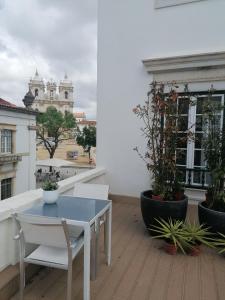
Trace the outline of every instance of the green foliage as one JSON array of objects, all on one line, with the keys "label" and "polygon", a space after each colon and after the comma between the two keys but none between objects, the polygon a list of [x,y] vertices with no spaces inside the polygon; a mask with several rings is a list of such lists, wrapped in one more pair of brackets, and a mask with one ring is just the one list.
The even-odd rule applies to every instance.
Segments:
[{"label": "green foliage", "polygon": [[208,190],[208,194],[207,201],[208,207],[217,210],[221,211],[225,211],[225,198],[224,189],[225,167],[225,124],[223,124],[223,128],[221,130],[221,122],[222,112],[224,108],[221,104],[214,101],[213,96],[213,90],[209,92],[207,101],[204,102],[203,107],[203,120],[205,127],[205,133],[203,136],[203,145],[206,164],[209,172],[211,181]]},{"label": "green foliage", "polygon": [[[168,242],[175,245],[177,249],[178,247],[185,254],[186,250],[190,249],[197,245],[203,244],[209,247],[214,248],[215,243],[211,233],[202,225],[195,223],[185,223],[181,221],[169,219],[168,221],[161,219],[156,219],[159,225],[152,225],[151,230],[159,234],[153,238],[163,238]],[[224,248],[225,246],[225,239],[224,242]]]},{"label": "green foliage", "polygon": [[143,121],[144,125],[141,129],[142,134],[146,139],[146,143],[147,149],[144,155],[140,153],[138,147],[133,148],[135,149],[140,157],[146,164],[147,168],[153,176],[154,181],[153,188],[153,193],[161,195],[168,200],[174,200],[174,192],[181,189],[181,184],[179,180],[181,174],[179,169],[176,164],[179,155],[176,150],[178,144],[187,142],[191,135],[191,131],[187,128],[183,128],[182,121],[182,108],[178,104],[179,97],[182,97],[190,103],[191,95],[186,85],[184,93],[180,94],[178,91],[178,87],[174,85],[168,86],[155,82],[151,82],[151,89],[148,94],[148,98],[143,105],[137,105],[132,111]]},{"label": "green foliage", "polygon": [[213,244],[212,233],[209,232],[207,228],[202,225],[200,225],[194,222],[194,223],[187,222],[183,224],[183,235],[187,237],[188,239],[189,246],[190,248],[196,245],[204,244],[205,245],[209,247],[213,247]]},{"label": "green foliage", "polygon": [[215,239],[214,244],[217,248],[218,247],[220,255],[221,254],[225,252],[225,235],[221,233],[218,233],[220,237],[220,238]]},{"label": "green foliage", "polygon": [[55,151],[61,141],[66,140],[72,137],[74,137],[76,128],[76,121],[72,113],[66,111],[64,115],[54,107],[51,106],[47,108],[46,113],[39,113],[37,117],[37,136],[39,140],[43,143],[46,149],[48,150],[50,158],[54,156]]},{"label": "green foliage", "polygon": [[90,156],[90,148],[92,147],[96,147],[96,127],[92,126],[87,127],[86,125],[81,132],[80,130],[77,135],[76,142],[77,140],[78,145],[82,146],[85,149],[87,149],[87,151],[89,154]]},{"label": "green foliage", "polygon": [[185,255],[185,249],[189,247],[189,237],[183,234],[183,222],[181,221],[169,219],[168,221],[161,219],[155,219],[159,225],[152,225],[151,227],[151,231],[155,231],[158,235],[153,238],[161,238],[165,239],[168,243],[174,244],[177,249],[180,249]]},{"label": "green foliage", "polygon": [[42,188],[44,191],[53,191],[58,189],[58,184],[57,182],[53,182],[49,180],[47,180],[43,183]]}]

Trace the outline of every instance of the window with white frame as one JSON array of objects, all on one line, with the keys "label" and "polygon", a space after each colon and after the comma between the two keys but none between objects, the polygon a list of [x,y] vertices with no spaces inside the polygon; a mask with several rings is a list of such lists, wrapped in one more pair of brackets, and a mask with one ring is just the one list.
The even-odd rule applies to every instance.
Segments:
[{"label": "window with white frame", "polygon": [[1,153],[12,153],[12,130],[7,129],[4,129],[0,130],[0,138],[1,146],[0,151],[1,149]]},{"label": "window with white frame", "polygon": [[1,200],[3,200],[11,197],[12,195],[12,178],[9,178],[1,180]]},{"label": "window with white frame", "polygon": [[204,1],[206,0],[155,0],[155,8],[162,8],[171,6],[175,6],[185,4],[195,2]]},{"label": "window with white frame", "polygon": [[[209,179],[204,171],[206,168],[206,162],[204,157],[203,142],[203,136],[207,131],[206,125],[203,118],[203,103],[207,100],[208,96],[203,94],[195,97],[195,98],[191,104],[188,98],[181,97],[177,100],[178,102],[178,110],[181,115],[178,124],[180,133],[178,133],[179,137],[177,146],[176,151],[176,162],[179,167],[183,170],[183,176],[182,181],[194,186],[202,186],[202,180],[205,184],[209,183]],[[212,99],[218,104],[224,106],[224,94],[214,94]],[[223,122],[223,111],[218,111],[218,125],[222,130]],[[188,132],[192,132],[191,133],[192,138],[187,137]],[[188,169],[192,172],[187,172]]]}]

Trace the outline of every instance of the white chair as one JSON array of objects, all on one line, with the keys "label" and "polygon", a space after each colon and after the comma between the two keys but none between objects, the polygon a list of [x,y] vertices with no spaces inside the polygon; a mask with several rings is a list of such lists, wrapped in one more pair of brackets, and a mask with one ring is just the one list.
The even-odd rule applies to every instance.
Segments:
[{"label": "white chair", "polygon": [[[74,189],[73,196],[78,197],[95,199],[102,200],[108,200],[109,189],[109,185],[99,184],[78,183],[77,183],[76,182]],[[104,219],[101,219],[100,224],[101,226],[104,222]]]},{"label": "white chair", "polygon": [[[110,185],[99,184],[77,183],[76,182],[74,189],[73,196],[78,197],[95,199],[102,200],[108,200],[109,186]],[[96,261],[93,265],[97,268],[98,260],[98,250],[99,230],[99,226],[106,223],[105,222],[105,215],[101,216],[99,222],[95,224],[94,229],[91,230],[95,230],[95,240],[94,238],[95,246],[95,253],[92,252],[92,259],[95,259]],[[105,255],[107,252],[107,235],[106,228],[104,225],[104,249]],[[97,269],[94,269],[93,268],[91,275],[92,279],[95,279],[97,274]],[[70,234],[76,236],[76,232],[73,234],[74,229],[70,227]],[[93,243],[93,238],[92,241]]]},{"label": "white chair", "polygon": [[73,195],[77,197],[91,198],[92,199],[106,200],[108,199],[109,187],[109,185],[99,184],[78,183],[77,184],[76,182],[74,189]]},{"label": "white chair", "polygon": [[[72,294],[72,261],[84,245],[83,235],[76,239],[71,239],[70,236],[66,220],[62,219],[43,217],[20,214],[13,214],[19,232],[14,238],[20,242],[20,300],[23,300],[25,281],[25,273],[24,262],[50,267],[68,270],[67,279],[67,300],[71,300]],[[25,247],[27,243],[35,244],[39,246],[28,255],[25,255]]]}]

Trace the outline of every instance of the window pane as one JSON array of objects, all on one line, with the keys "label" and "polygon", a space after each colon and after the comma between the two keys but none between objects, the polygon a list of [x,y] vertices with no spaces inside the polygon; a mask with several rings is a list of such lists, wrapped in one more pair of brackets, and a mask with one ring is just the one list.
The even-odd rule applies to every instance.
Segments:
[{"label": "window pane", "polygon": [[202,114],[203,110],[203,102],[207,99],[205,97],[201,97],[197,99],[197,106],[196,113],[198,114]]},{"label": "window pane", "polygon": [[1,181],[1,200],[3,200],[12,196],[12,178],[7,178],[9,179],[5,179]]},{"label": "window pane", "polygon": [[180,98],[178,101],[178,113],[181,114],[188,114],[189,106],[189,99],[185,98]]},{"label": "window pane", "polygon": [[177,148],[185,148],[186,150],[187,146],[187,134],[183,133],[178,133],[177,136]]},{"label": "window pane", "polygon": [[176,164],[186,166],[187,151],[185,150],[177,149],[176,152]]},{"label": "window pane", "polygon": [[180,118],[179,116],[178,123],[178,131],[186,131],[188,128],[188,116],[181,116]]},{"label": "window pane", "polygon": [[194,165],[197,166],[205,166],[206,163],[205,162],[203,150],[195,150],[194,153]]},{"label": "window pane", "polygon": [[196,133],[195,136],[195,148],[199,149],[203,148],[202,147],[203,134],[201,133]]},{"label": "window pane", "polygon": [[203,117],[201,116],[196,116],[196,131],[202,131],[203,129]]},{"label": "window pane", "polygon": [[12,151],[12,131],[10,130],[2,130],[1,133],[1,152],[4,153],[11,153]]}]

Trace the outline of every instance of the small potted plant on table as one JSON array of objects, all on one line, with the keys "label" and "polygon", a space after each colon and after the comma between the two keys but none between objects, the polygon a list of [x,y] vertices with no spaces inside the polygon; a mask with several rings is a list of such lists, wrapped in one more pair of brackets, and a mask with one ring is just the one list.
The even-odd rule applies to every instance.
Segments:
[{"label": "small potted plant on table", "polygon": [[56,202],[58,198],[58,184],[57,182],[53,182],[49,180],[47,180],[43,183],[42,187],[43,191],[43,201],[47,204],[51,204]]},{"label": "small potted plant on table", "polygon": [[[177,91],[177,87],[173,85],[169,87],[169,91],[165,92],[165,85],[153,82],[147,100],[143,106],[139,105],[132,111],[144,122],[144,126],[141,130],[147,141],[147,151],[143,156],[137,147],[134,148],[137,152],[139,156],[146,164],[148,170],[152,176],[152,189],[141,192],[141,209],[144,223],[152,235],[155,231],[151,231],[152,225],[156,225],[155,218],[161,218],[165,220],[185,220],[187,208],[188,200],[184,193],[181,182],[186,180],[182,179],[183,174],[177,165],[178,160],[180,155],[177,150],[178,145],[187,143],[189,137],[191,132],[182,122],[182,102],[178,99],[182,98]],[[190,101],[190,96],[187,86],[185,92],[184,104],[186,105],[185,101]]]}]

